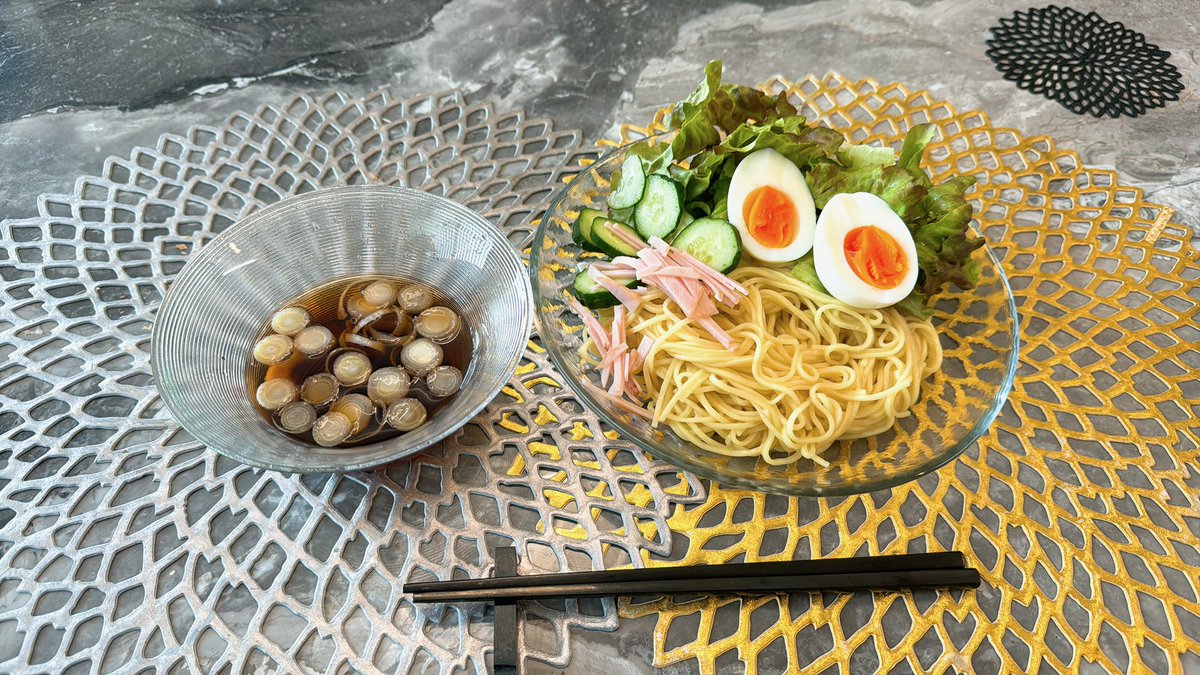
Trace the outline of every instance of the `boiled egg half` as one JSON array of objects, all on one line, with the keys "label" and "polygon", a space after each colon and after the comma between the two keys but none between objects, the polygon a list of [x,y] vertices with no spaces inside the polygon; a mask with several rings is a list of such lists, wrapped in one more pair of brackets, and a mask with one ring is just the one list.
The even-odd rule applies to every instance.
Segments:
[{"label": "boiled egg half", "polygon": [[732,175],[727,200],[729,220],[739,231],[744,252],[763,262],[786,262],[798,259],[812,249],[816,220],[816,214],[812,196],[801,172],[791,161],[773,149],[761,149],[751,153],[741,160]]},{"label": "boiled egg half", "polygon": [[901,218],[881,198],[869,193],[843,193],[831,197],[817,221],[813,246],[813,258],[816,272],[821,282],[833,297],[846,304],[861,309],[874,309],[890,306],[904,299],[913,289],[917,281],[918,269],[916,247],[911,233]]}]

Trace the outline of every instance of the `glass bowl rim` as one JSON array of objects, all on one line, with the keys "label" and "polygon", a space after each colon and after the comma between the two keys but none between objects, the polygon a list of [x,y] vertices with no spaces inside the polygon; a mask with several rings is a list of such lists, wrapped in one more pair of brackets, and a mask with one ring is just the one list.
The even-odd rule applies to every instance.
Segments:
[{"label": "glass bowl rim", "polygon": [[[440,203],[464,217],[477,221],[497,244],[503,244],[501,255],[512,255],[518,266],[522,264],[519,254],[495,224],[479,213],[453,200],[421,190],[403,186],[381,185],[341,185],[320,188],[310,192],[286,197],[278,202],[264,206],[245,216],[212,238],[192,256],[172,279],[163,299],[155,311],[150,338],[150,368],[154,386],[174,422],[209,449],[249,466],[270,470],[301,474],[344,473],[377,467],[417,454],[444,440],[474,418],[493,401],[495,395],[486,397],[426,443],[418,447],[405,447],[397,442],[402,436],[362,446],[355,446],[355,450],[385,450],[390,446],[395,447],[392,452],[357,461],[349,461],[336,467],[288,465],[261,460],[243,448],[230,447],[218,439],[208,439],[186,427],[181,420],[179,401],[172,401],[172,391],[161,385],[160,370],[162,360],[160,318],[164,313],[173,311],[181,296],[172,292],[202,267],[202,262],[216,253],[219,244],[257,225],[261,221],[303,206],[312,201],[347,198],[369,193],[402,195],[406,198],[429,199]],[[525,352],[535,319],[532,310],[532,289],[528,275],[518,274],[513,279],[520,279],[523,291],[520,301],[524,310],[524,339],[517,342],[526,346],[516,350],[505,367],[508,375],[493,394],[498,393],[512,376]],[[310,447],[289,439],[299,447]]]},{"label": "glass bowl rim", "polygon": [[[1012,291],[1002,265],[972,218],[971,231],[985,242],[981,249],[992,266],[1005,293],[1005,305],[1012,320],[1010,326],[1011,348],[1005,360],[1003,378],[988,409],[953,447],[912,470],[876,480],[818,489],[801,486],[793,488],[763,484],[747,479],[722,476],[709,465],[678,456],[674,452],[658,447],[622,422],[584,386],[571,375],[558,346],[545,338],[543,344],[558,372],[567,380],[571,390],[583,401],[586,407],[617,432],[621,438],[632,442],[646,453],[706,479],[725,489],[742,489],[756,492],[796,497],[832,497],[862,494],[890,488],[913,481],[939,469],[957,458],[983,435],[999,415],[1013,386],[1020,353],[1020,321]],[[561,298],[545,298],[540,294],[538,274],[542,259],[541,251],[551,217],[567,199],[571,189],[577,180],[597,172],[597,168],[624,155],[630,146],[648,139],[669,135],[672,131],[662,131],[615,147],[579,172],[552,197],[532,240],[528,269],[533,297],[535,319],[540,327],[543,321],[543,300],[561,302]],[[702,456],[705,451],[681,439],[683,443],[695,451],[696,456]]]}]

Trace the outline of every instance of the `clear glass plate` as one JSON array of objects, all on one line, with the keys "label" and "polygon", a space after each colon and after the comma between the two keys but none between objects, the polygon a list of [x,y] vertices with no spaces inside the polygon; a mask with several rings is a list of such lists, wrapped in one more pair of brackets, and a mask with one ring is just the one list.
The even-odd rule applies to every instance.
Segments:
[{"label": "clear glass plate", "polygon": [[727,487],[803,496],[845,495],[882,489],[912,480],[951,461],[982,435],[997,415],[1012,385],[1019,353],[1018,322],[1013,298],[1000,264],[988,247],[975,252],[982,265],[979,287],[969,291],[952,290],[939,296],[933,321],[945,352],[943,368],[923,382],[921,396],[908,417],[898,420],[891,430],[873,437],[836,443],[824,453],[828,468],[806,459],[787,466],[773,466],[757,458],[732,458],[708,452],[680,439],[665,425],[656,428],[594,396],[581,383],[586,380],[598,384],[598,376],[578,355],[583,339],[578,318],[564,306],[582,250],[571,240],[571,226],[582,208],[604,208],[611,177],[626,154],[623,147],[606,156],[576,177],[556,195],[535,236],[530,255],[530,274],[542,341],[557,368],[583,402],[622,435],[653,455]]}]

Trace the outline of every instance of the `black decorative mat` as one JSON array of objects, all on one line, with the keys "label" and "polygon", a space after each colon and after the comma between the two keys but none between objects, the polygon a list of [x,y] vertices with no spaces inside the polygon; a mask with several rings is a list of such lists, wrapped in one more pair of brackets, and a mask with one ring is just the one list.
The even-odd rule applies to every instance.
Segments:
[{"label": "black decorative mat", "polygon": [[987,54],[1007,80],[1015,82],[1019,87],[1054,100],[1075,113],[1102,117],[1137,116],[1178,99],[1183,87],[1179,70],[1167,61],[1170,53],[1146,41],[1145,35],[1127,28],[1121,22],[1109,22],[1094,12],[1084,14],[1072,8],[1052,5],[1016,12],[990,29],[993,36]]}]

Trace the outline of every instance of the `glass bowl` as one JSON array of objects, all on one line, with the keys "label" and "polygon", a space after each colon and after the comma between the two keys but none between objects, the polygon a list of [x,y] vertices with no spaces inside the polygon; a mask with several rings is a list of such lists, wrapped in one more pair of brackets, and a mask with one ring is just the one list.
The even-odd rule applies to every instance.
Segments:
[{"label": "glass bowl", "polygon": [[651,427],[648,421],[617,409],[581,385],[585,379],[598,385],[598,376],[578,355],[584,336],[579,319],[564,306],[582,250],[572,242],[570,227],[582,208],[604,208],[611,178],[626,154],[623,148],[612,152],[575,177],[554,198],[535,235],[530,257],[530,272],[541,339],[552,360],[581,401],[607,423],[650,454],[727,487],[798,496],[827,496],[853,494],[882,489],[915,479],[951,461],[981,436],[997,415],[1011,388],[1017,363],[1019,341],[1016,309],[1009,286],[997,259],[986,246],[975,254],[982,263],[980,283],[975,290],[947,292],[939,298],[933,320],[945,351],[944,367],[923,382],[921,396],[909,417],[898,420],[891,430],[871,438],[836,443],[823,454],[827,467],[803,459],[791,465],[773,466],[757,458],[731,458],[704,451],[676,436],[666,425]]},{"label": "glass bowl", "polygon": [[[347,471],[374,466],[414,454],[446,437],[481,411],[508,382],[528,342],[530,327],[530,289],[524,266],[513,247],[489,221],[460,204],[416,190],[383,186],[326,188],[261,209],[218,235],[195,255],[174,280],[153,324],[151,360],[155,383],[169,411],[184,429],[219,453],[250,465],[290,472]],[[322,448],[279,432],[255,410],[247,374],[253,345],[272,312],[304,292],[334,280],[366,274],[393,275],[432,285],[461,308],[473,342],[473,355],[460,392],[418,429],[382,442],[348,448]]]}]

